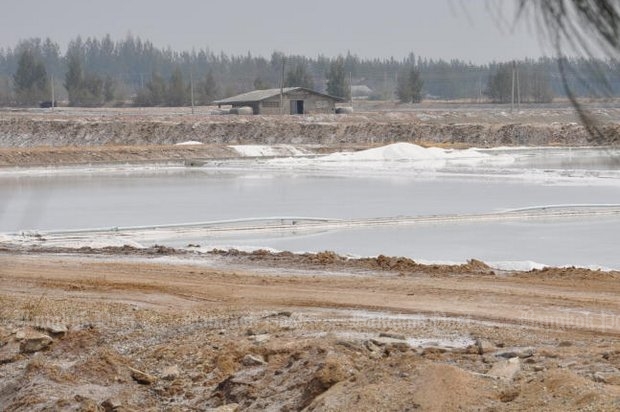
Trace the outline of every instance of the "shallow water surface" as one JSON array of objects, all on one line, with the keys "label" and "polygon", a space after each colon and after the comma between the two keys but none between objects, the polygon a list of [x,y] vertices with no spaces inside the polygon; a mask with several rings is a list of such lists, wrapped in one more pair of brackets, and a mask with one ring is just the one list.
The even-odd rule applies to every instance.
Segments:
[{"label": "shallow water surface", "polygon": [[[200,168],[170,167],[150,169],[78,170],[67,173],[0,173],[0,232],[41,231],[159,225],[253,218],[282,217],[311,217],[336,219],[488,213],[535,206],[578,204],[620,204],[620,165],[608,149],[529,149],[495,149],[456,155],[450,153],[444,160],[434,153],[432,161],[438,161],[436,169],[416,162],[423,159],[373,159],[363,155],[357,160],[344,157],[233,161],[208,164]],[[298,251],[330,250],[357,255],[401,255],[429,261],[463,261],[472,257],[488,261],[529,260],[550,264],[597,265],[620,268],[615,248],[619,243],[620,217],[498,222],[471,222],[362,228],[291,234],[210,236],[191,240],[206,246],[267,247]],[[183,247],[186,239],[172,242]]]}]

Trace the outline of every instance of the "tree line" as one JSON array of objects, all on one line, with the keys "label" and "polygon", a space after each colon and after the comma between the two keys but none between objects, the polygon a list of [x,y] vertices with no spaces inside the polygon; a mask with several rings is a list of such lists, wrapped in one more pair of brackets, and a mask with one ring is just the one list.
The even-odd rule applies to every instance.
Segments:
[{"label": "tree line", "polygon": [[559,71],[556,59],[546,58],[476,65],[459,60],[433,60],[412,54],[402,59],[368,59],[349,53],[339,57],[286,55],[276,51],[268,58],[250,55],[233,56],[204,49],[180,52],[156,47],[152,43],[133,36],[117,41],[106,35],[102,39],[77,37],[70,42],[65,52],[53,40],[36,38],[22,41],[13,48],[0,49],[0,105],[32,106],[51,99],[51,90],[54,89],[56,98],[75,106],[133,105],[144,106],[177,106],[190,105],[192,95],[195,104],[206,105],[217,99],[256,89],[277,88],[283,80],[284,87],[301,86],[348,99],[356,86],[366,86],[367,93],[362,97],[379,100],[396,99],[404,103],[415,103],[425,99],[465,99],[506,103],[511,100],[514,80],[522,102],[549,102],[555,97],[565,97],[567,85],[576,96],[620,96],[620,63],[614,60],[570,59],[564,62],[569,69],[563,78]]}]

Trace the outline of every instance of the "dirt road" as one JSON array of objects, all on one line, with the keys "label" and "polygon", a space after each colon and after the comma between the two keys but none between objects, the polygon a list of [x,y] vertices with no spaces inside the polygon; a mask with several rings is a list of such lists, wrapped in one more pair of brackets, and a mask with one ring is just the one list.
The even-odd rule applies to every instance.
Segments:
[{"label": "dirt road", "polygon": [[[276,257],[267,254],[187,256],[183,255],[127,256],[92,254],[40,254],[5,252],[0,255],[0,293],[3,346],[0,350],[0,406],[13,410],[58,406],[75,408],[117,403],[120,408],[198,410],[236,403],[242,410],[415,410],[526,410],[615,410],[620,403],[620,283],[620,274],[573,269],[554,269],[524,273],[495,273],[475,260],[464,266],[423,266],[386,258],[350,262],[318,255]],[[48,330],[55,324],[69,325],[68,333],[56,336],[48,348],[34,353],[18,352],[7,361],[8,349],[20,331]],[[150,376],[142,383],[136,369]]]}]

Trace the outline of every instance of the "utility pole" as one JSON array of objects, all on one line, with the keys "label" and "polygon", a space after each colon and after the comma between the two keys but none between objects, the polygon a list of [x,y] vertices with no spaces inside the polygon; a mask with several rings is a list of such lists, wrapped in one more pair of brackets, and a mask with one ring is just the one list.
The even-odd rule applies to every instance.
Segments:
[{"label": "utility pole", "polygon": [[398,84],[399,74],[397,68],[396,71],[394,74],[394,81],[390,96],[392,101],[396,101],[397,99],[396,88],[397,90]]},{"label": "utility pole", "polygon": [[283,96],[284,80],[285,62],[285,58],[283,55],[282,60],[281,69],[280,90],[280,115],[284,114],[283,109],[284,111],[283,104],[283,100],[284,102]]},{"label": "utility pole", "polygon": [[51,107],[51,111],[54,111],[55,101],[55,96],[54,81],[54,77],[52,73],[51,78],[51,100],[52,104]]},{"label": "utility pole", "polygon": [[517,97],[517,108],[519,112],[521,108],[521,106],[520,108],[521,102],[521,94],[520,90],[519,73],[517,69],[515,69],[516,73],[516,79]]},{"label": "utility pole", "polygon": [[349,75],[349,96],[351,105],[352,107],[352,73],[350,70]]},{"label": "utility pole", "polygon": [[388,99],[388,85],[387,74],[387,70],[384,70],[384,82],[383,95],[383,99],[387,101]]},{"label": "utility pole", "polygon": [[515,111],[514,110],[515,96],[515,85],[516,65],[515,61],[513,61],[512,68],[512,80],[511,99],[511,112]]},{"label": "utility pole", "polygon": [[193,75],[193,71],[190,67],[190,88],[191,108],[191,112],[193,116],[195,108],[194,105],[194,88]]}]

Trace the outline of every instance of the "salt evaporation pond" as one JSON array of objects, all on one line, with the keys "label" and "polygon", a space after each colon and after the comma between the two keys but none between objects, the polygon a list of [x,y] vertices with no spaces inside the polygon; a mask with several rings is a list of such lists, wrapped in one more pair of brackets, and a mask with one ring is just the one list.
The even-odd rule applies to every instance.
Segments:
[{"label": "salt evaporation pond", "polygon": [[[160,167],[10,171],[0,173],[0,232],[41,231],[159,225],[255,218],[304,217],[337,219],[489,213],[520,208],[553,205],[620,205],[620,153],[609,149],[518,148],[446,150],[401,143],[355,153],[339,153],[318,157],[300,156],[274,159],[260,158],[212,162],[198,168],[175,166]],[[162,243],[183,247],[189,243],[200,244],[203,249],[217,247],[268,248],[297,251],[333,250],[345,254],[364,256],[381,254],[406,256],[423,261],[463,261],[473,257],[490,262],[533,261],[553,265],[600,266],[620,269],[620,256],[616,252],[620,227],[620,216],[610,216],[518,221],[468,222],[379,227],[344,228],[310,232],[206,233],[190,238],[136,240],[144,244]],[[272,154],[271,149],[254,152]]]}]

